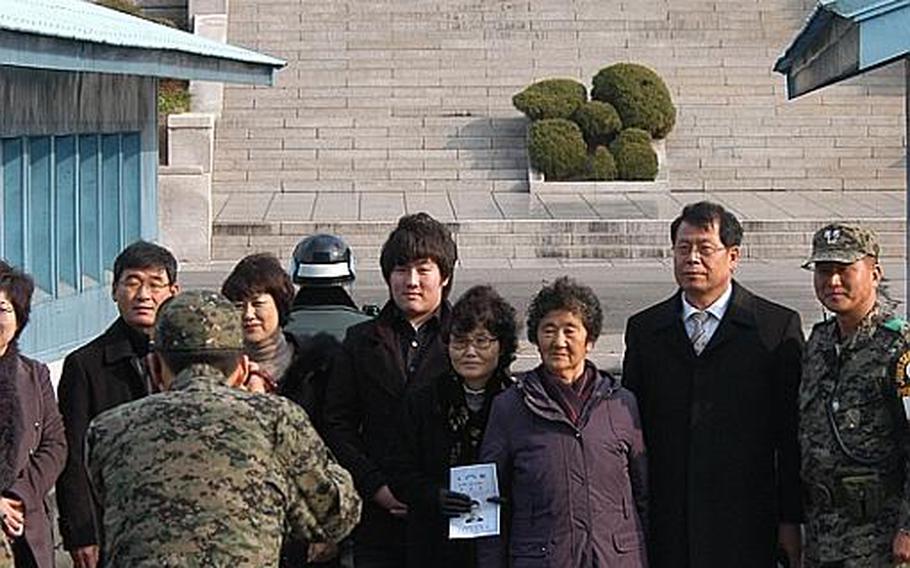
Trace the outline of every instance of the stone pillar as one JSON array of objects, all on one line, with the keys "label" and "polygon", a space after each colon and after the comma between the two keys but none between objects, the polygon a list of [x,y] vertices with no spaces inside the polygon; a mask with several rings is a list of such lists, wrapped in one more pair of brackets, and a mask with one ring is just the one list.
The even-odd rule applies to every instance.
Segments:
[{"label": "stone pillar", "polygon": [[204,173],[211,173],[213,164],[215,116],[207,113],[185,113],[168,116],[168,138],[169,142],[167,152],[168,164],[172,166],[201,166]]},{"label": "stone pillar", "polygon": [[189,0],[188,5],[188,15],[191,20],[198,15],[221,14],[225,15],[229,13],[229,0]]},{"label": "stone pillar", "polygon": [[169,249],[181,263],[208,263],[211,259],[211,242],[213,218],[211,192],[211,174],[203,172],[200,166],[170,166],[159,166],[159,210],[160,238],[161,244]]},{"label": "stone pillar", "polygon": [[159,225],[162,244],[170,249],[181,262],[208,263],[211,259],[212,207],[211,184],[214,146],[214,131],[215,117],[210,114],[188,113],[168,116],[168,166],[159,166]]},{"label": "stone pillar", "polygon": [[[220,118],[223,104],[223,82],[191,81],[189,87],[191,112],[211,113]],[[194,34],[223,43],[227,42],[227,32],[228,20],[226,12],[221,14],[198,14],[192,17]]]}]

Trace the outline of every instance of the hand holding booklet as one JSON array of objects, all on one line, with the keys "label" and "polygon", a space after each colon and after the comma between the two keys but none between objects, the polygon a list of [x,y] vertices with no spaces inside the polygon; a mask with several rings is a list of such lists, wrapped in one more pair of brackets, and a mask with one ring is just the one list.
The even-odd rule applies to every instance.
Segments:
[{"label": "hand holding booklet", "polygon": [[450,471],[450,490],[465,494],[472,498],[472,507],[470,511],[450,520],[449,533],[449,539],[464,539],[498,535],[500,531],[500,503],[489,502],[490,498],[499,498],[499,493],[495,463],[486,463],[467,466],[453,467]]}]

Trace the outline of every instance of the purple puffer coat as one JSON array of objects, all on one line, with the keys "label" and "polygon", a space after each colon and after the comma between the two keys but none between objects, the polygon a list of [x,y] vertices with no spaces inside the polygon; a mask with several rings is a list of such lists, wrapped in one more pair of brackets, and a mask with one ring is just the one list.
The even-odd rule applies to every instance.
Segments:
[{"label": "purple puffer coat", "polygon": [[582,411],[578,426],[574,425],[542,386],[541,368],[518,376],[518,384],[495,399],[480,454],[480,463],[496,462],[501,494],[506,498],[502,519],[502,536],[480,539],[478,543],[478,567],[483,568],[520,568],[541,567],[564,568],[646,567],[647,483],[646,459],[637,405],[634,396],[607,373],[597,372],[593,393]]}]

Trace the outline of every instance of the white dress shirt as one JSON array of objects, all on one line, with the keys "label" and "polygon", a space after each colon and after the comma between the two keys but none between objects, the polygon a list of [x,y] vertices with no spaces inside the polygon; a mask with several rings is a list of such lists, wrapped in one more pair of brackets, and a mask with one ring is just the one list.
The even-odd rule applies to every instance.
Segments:
[{"label": "white dress shirt", "polygon": [[701,310],[690,304],[687,300],[683,291],[682,296],[682,302],[683,306],[682,317],[688,337],[691,339],[695,330],[695,323],[691,316],[698,312],[705,312],[708,316],[704,323],[704,328],[706,336],[705,343],[709,342],[714,333],[717,329],[729,305],[730,300],[732,296],[732,284],[730,284],[721,296],[705,309]]}]

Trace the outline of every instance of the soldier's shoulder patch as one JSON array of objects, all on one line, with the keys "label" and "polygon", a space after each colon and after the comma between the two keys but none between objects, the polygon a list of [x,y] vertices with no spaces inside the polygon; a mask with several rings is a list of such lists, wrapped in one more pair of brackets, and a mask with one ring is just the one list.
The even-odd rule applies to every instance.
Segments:
[{"label": "soldier's shoulder patch", "polygon": [[902,318],[898,317],[892,317],[883,323],[883,326],[891,330],[899,333],[907,331],[910,326],[906,320]]},{"label": "soldier's shoulder patch", "polygon": [[898,357],[893,370],[893,374],[895,382],[899,390],[899,394],[903,397],[906,396],[910,396],[910,380],[907,379],[910,377],[910,349],[906,350]]}]

